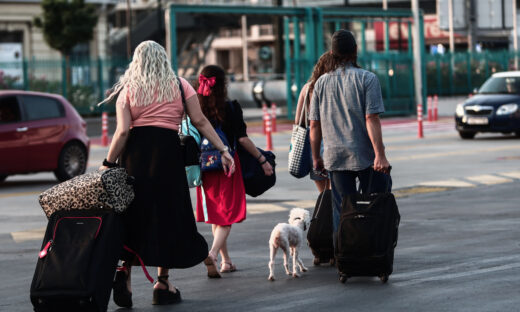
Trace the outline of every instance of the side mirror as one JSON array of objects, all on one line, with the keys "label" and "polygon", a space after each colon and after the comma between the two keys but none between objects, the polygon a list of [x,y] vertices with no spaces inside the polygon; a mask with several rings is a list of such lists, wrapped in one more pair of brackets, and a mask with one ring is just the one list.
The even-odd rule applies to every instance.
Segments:
[{"label": "side mirror", "polygon": [[473,90],[473,94],[477,94],[479,89],[478,88],[474,88]]}]

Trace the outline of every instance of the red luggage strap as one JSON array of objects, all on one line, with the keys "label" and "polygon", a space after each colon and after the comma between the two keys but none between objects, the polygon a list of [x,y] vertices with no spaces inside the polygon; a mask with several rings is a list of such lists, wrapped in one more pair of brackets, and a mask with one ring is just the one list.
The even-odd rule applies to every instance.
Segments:
[{"label": "red luggage strap", "polygon": [[151,277],[146,268],[143,261],[139,255],[134,251],[127,246],[125,245],[123,246],[125,250],[135,255],[139,261],[142,269],[144,273],[147,278],[152,284],[154,283],[154,279]]}]

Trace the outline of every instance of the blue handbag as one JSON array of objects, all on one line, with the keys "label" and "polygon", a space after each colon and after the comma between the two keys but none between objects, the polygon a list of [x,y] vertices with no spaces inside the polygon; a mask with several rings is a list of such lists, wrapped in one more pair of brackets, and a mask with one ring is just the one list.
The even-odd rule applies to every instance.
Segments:
[{"label": "blue handbag", "polygon": [[[193,165],[185,167],[188,185],[191,188],[202,185],[201,174],[201,169],[199,164]],[[198,145],[200,145],[201,137],[199,133],[195,127],[191,123],[189,117],[185,118],[187,119],[183,119],[181,127],[184,133],[189,133],[193,137]],[[188,131],[189,128],[189,132]]]},{"label": "blue handbag", "polygon": [[[201,162],[200,167],[202,172],[209,171],[223,170],[221,155],[220,151],[216,148],[213,145],[206,137],[202,137],[201,146]],[[225,134],[222,129],[220,125],[214,129],[218,135],[223,143],[228,146],[231,156],[234,156],[235,149],[231,147]]]}]

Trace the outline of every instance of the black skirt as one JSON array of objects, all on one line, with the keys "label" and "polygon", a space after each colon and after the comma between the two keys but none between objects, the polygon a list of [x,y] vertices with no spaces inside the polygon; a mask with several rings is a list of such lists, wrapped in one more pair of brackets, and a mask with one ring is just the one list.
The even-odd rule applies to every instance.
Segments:
[{"label": "black skirt", "polygon": [[[186,177],[183,156],[180,151],[180,141],[176,131],[157,127],[148,126],[132,128],[122,156],[122,163],[130,175],[135,176],[135,199],[124,214],[125,232],[125,245],[137,253],[143,260],[145,265],[169,268],[186,268],[194,266],[203,261],[208,255],[208,246],[204,238],[197,230]],[[135,261],[134,256],[125,252],[122,260]]]}]

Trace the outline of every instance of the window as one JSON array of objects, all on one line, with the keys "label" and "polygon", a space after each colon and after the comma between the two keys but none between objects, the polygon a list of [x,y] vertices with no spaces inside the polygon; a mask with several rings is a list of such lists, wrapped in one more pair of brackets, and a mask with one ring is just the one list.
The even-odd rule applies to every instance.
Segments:
[{"label": "window", "polygon": [[8,123],[17,122],[21,120],[20,112],[17,99],[15,96],[4,97],[0,98],[0,124],[4,124]]},{"label": "window", "polygon": [[64,109],[61,103],[54,99],[45,97],[33,96],[23,96],[23,105],[25,113],[27,120],[34,120],[55,118],[64,117]]}]

